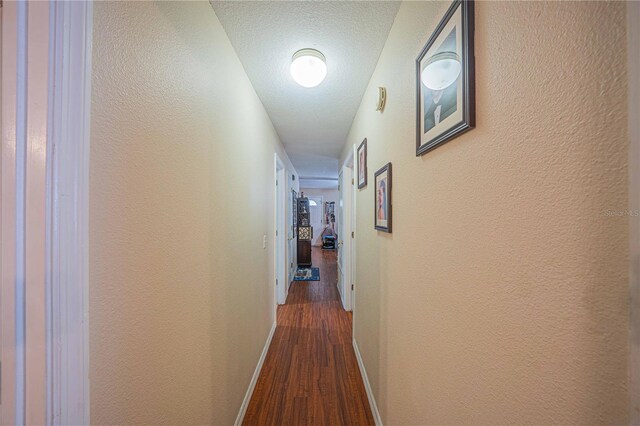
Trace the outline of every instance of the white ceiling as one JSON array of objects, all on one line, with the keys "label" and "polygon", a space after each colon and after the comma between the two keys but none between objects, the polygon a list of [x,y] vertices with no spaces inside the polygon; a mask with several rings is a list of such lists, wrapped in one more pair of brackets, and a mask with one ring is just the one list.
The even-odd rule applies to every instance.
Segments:
[{"label": "white ceiling", "polygon": [[[352,122],[401,2],[392,1],[211,1],[212,5],[240,59],[257,93],[265,107],[289,155],[301,178],[336,178],[338,173],[338,159]],[[315,88],[304,88],[296,84],[288,72],[293,53],[302,48],[315,48],[326,56],[328,74],[324,82]]]}]

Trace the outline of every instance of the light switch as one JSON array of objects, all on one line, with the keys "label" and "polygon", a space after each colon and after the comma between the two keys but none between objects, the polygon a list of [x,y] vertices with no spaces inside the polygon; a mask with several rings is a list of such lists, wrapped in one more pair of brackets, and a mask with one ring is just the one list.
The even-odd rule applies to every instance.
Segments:
[{"label": "light switch", "polygon": [[263,236],[263,249],[266,249],[267,243],[267,236],[265,233]]}]

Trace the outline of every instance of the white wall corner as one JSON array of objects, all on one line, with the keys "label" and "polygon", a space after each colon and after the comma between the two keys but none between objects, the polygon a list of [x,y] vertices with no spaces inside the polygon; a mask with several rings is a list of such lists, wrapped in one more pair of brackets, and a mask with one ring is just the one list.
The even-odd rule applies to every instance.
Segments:
[{"label": "white wall corner", "polygon": [[362,378],[364,384],[368,399],[369,403],[376,426],[381,426],[383,425],[379,411],[376,402],[366,371],[355,337],[353,339],[353,346]]},{"label": "white wall corner", "polygon": [[266,341],[262,352],[253,375],[250,382],[236,419],[234,423],[235,426],[240,426],[242,423],[249,404],[258,379],[267,354],[274,334],[277,327],[277,323],[275,320]]}]

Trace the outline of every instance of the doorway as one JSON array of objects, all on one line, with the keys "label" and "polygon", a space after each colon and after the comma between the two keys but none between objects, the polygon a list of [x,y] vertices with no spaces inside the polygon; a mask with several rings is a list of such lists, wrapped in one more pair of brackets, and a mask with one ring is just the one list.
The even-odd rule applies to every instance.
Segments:
[{"label": "doorway", "polygon": [[322,246],[323,220],[323,196],[308,196],[309,201],[310,219],[310,223],[312,227],[312,246]]}]

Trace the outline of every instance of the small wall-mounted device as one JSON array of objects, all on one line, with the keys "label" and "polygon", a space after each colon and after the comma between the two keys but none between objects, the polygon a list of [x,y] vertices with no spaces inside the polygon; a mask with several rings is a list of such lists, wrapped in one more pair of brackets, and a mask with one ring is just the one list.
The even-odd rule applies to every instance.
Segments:
[{"label": "small wall-mounted device", "polygon": [[383,112],[386,102],[386,88],[382,87],[378,87],[379,90],[378,95],[378,99],[376,111],[378,111]]}]

